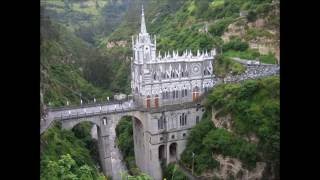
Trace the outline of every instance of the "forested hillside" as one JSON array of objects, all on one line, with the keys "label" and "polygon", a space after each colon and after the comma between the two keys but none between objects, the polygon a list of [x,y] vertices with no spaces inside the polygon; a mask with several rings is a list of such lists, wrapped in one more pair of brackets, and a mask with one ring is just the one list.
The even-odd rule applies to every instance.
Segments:
[{"label": "forested hillside", "polygon": [[51,128],[41,136],[41,144],[40,148],[41,152],[40,171],[40,180],[46,180],[50,179],[54,180],[69,179],[81,179],[85,180],[89,179],[96,180],[105,180],[104,175],[96,168],[100,166],[99,165],[98,154],[96,146],[97,146],[97,141],[92,139],[90,133],[91,127],[92,127],[90,123],[83,123],[74,127],[72,131],[68,130],[62,130],[59,124],[57,124]]},{"label": "forested hillside", "polygon": [[[111,93],[106,88],[93,86],[98,82],[86,80],[85,76],[90,75],[90,69],[88,65],[92,61],[100,61],[101,58],[94,49],[70,32],[64,27],[51,21],[50,19],[45,17],[41,19],[41,43],[40,47],[41,53],[40,67],[41,79],[41,83],[42,103],[46,105],[57,106],[66,105],[67,100],[72,104],[80,104],[80,97],[86,102],[93,101],[93,98],[100,99],[105,98]],[[104,80],[108,83],[107,75],[106,75]]]},{"label": "forested hillside", "polygon": [[191,169],[192,165],[192,152],[195,152],[194,166],[196,175],[203,175],[225,179],[229,177],[240,179],[243,177],[274,179],[279,179],[280,157],[280,86],[279,77],[275,76],[256,80],[251,80],[236,84],[227,84],[219,85],[214,91],[209,94],[207,101],[205,114],[201,122],[192,129],[187,144],[186,148],[182,155],[181,160],[184,165]]},{"label": "forested hillside", "polygon": [[[174,0],[146,0],[142,2],[145,7],[145,13],[148,33],[158,36],[157,49],[163,53],[168,51],[177,50],[181,53],[186,49],[191,49],[194,53],[198,50],[209,50],[216,47],[221,55],[220,60],[216,67],[216,71],[219,76],[224,76],[230,72],[237,73],[242,73],[245,69],[228,58],[233,57],[238,57],[246,59],[259,59],[263,62],[270,63],[279,63],[279,1],[265,0]],[[57,33],[62,36],[59,41],[55,41],[54,46],[49,43],[42,43],[42,48],[48,52],[43,57],[49,59],[50,54],[58,53],[60,58],[59,63],[71,56],[75,63],[82,61],[80,68],[82,77],[95,86],[109,90],[113,92],[120,91],[130,94],[130,76],[131,36],[139,32],[141,8],[142,0],[105,1],[99,0],[95,1],[85,0],[81,1],[71,0],[62,1],[52,0],[43,2],[43,17],[50,17],[51,21],[64,27]],[[66,52],[58,52],[66,46],[70,47],[77,46]],[[57,48],[57,42],[66,43],[61,48]],[[86,43],[91,49],[87,50],[82,45]],[[73,35],[72,42],[65,41]],[[91,98],[97,94],[89,91]],[[42,41],[53,41],[43,37]],[[115,82],[107,78],[112,75]],[[48,51],[48,46],[53,47]],[[46,25],[41,27],[46,29]],[[106,97],[99,93],[101,97]],[[63,104],[59,102],[53,104]]]},{"label": "forested hillside", "polygon": [[[143,1],[145,12],[147,29],[150,34],[157,35],[157,50],[162,53],[174,50],[178,50],[180,54],[185,50],[188,49],[195,53],[198,49],[203,50],[209,50],[216,47],[220,54],[215,67],[218,76],[224,77],[229,73],[235,74],[244,72],[245,68],[230,59],[232,57],[237,57],[254,60],[259,59],[261,62],[274,64],[279,62],[279,1],[265,0],[177,0],[162,0],[160,1],[152,0]],[[141,8],[142,1],[136,0],[132,0],[127,12],[119,26],[106,38],[107,42],[99,46],[100,50],[106,54],[110,53],[121,55],[127,60],[131,55],[131,36],[136,35],[139,31]],[[122,48],[122,53],[116,53]],[[129,70],[129,66],[123,69]]]}]

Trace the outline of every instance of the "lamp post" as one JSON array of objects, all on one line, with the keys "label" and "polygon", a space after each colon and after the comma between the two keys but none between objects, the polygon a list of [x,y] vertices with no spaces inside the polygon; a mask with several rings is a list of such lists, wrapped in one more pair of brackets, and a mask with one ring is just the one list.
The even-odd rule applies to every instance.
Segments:
[{"label": "lamp post", "polygon": [[192,152],[192,176],[194,173],[194,156],[195,156],[194,152]]}]

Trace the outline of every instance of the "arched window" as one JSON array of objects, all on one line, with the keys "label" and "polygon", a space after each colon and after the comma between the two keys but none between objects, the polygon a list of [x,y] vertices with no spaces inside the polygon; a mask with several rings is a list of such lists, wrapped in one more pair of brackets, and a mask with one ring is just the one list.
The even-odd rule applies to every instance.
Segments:
[{"label": "arched window", "polygon": [[199,116],[196,116],[196,124],[200,123],[199,122]]},{"label": "arched window", "polygon": [[166,125],[166,120],[165,116],[161,116],[159,120],[158,118],[158,130],[164,129]]},{"label": "arched window", "polygon": [[200,91],[199,93],[199,87],[197,86],[193,88],[193,95],[192,93],[193,97],[192,95],[193,99],[192,97],[193,101],[197,100],[197,99],[199,96]]},{"label": "arched window", "polygon": [[185,126],[187,123],[187,114],[183,113],[182,114],[180,117],[180,126]]},{"label": "arched window", "polygon": [[164,160],[165,158],[165,146],[164,145],[160,145],[158,150],[159,160]]},{"label": "arched window", "polygon": [[107,118],[105,116],[103,119],[103,125],[105,125],[106,127],[107,123]]},{"label": "arched window", "polygon": [[170,162],[174,162],[177,161],[177,143],[173,142],[175,143],[170,144],[169,148]]}]

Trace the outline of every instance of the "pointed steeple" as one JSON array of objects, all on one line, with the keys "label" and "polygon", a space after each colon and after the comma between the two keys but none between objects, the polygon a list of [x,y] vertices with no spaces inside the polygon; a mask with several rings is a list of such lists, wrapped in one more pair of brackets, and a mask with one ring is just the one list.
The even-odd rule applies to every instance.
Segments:
[{"label": "pointed steeple", "polygon": [[147,34],[146,25],[145,24],[144,9],[142,4],[142,8],[141,21],[141,29],[140,33],[143,34]]}]

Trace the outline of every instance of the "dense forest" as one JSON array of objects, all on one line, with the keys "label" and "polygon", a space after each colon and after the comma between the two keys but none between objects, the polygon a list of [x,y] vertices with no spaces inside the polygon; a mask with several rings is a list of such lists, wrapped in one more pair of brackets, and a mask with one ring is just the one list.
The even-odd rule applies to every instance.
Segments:
[{"label": "dense forest", "polygon": [[[265,63],[279,63],[279,29],[280,25],[279,16],[279,0],[47,0],[41,2],[40,36],[41,114],[47,106],[64,106],[69,104],[92,103],[94,98],[98,101],[104,101],[115,93],[122,92],[127,94],[131,93],[130,86],[130,77],[131,37],[139,32],[141,5],[143,3],[145,11],[147,30],[152,35],[157,35],[157,50],[161,53],[176,50],[181,54],[186,48],[194,53],[198,50],[209,50],[216,47],[218,54],[214,66],[214,70],[217,76],[224,77],[231,73],[239,74],[245,71],[245,67],[230,59],[234,57],[259,60]],[[219,161],[211,156],[218,154],[239,159],[243,164],[243,169],[253,170],[256,166],[256,162],[267,162],[267,167],[263,177],[273,176],[278,177],[279,163],[279,76],[260,80],[250,81],[239,84],[221,85],[208,96],[205,115],[200,123],[191,131],[186,148],[182,155],[181,161],[187,168],[191,168],[190,153],[195,152],[195,172],[198,176],[208,173],[212,175],[213,170],[219,171]],[[63,130],[57,125],[50,129],[41,136],[41,179],[102,179],[102,175],[98,168],[97,154],[94,150],[96,143],[90,136],[91,124],[80,124],[71,131]],[[135,165],[132,134],[132,123],[129,118],[125,118],[119,124],[116,130],[118,145],[123,154],[130,175],[148,179],[146,175],[142,174]],[[229,114],[232,119],[232,125],[229,129],[216,127],[212,120],[212,109],[219,111],[214,117],[219,118]],[[186,179],[185,175],[173,164],[163,168],[163,175],[169,179],[174,175],[176,179]],[[254,135],[260,141],[251,143],[250,137]]]}]

